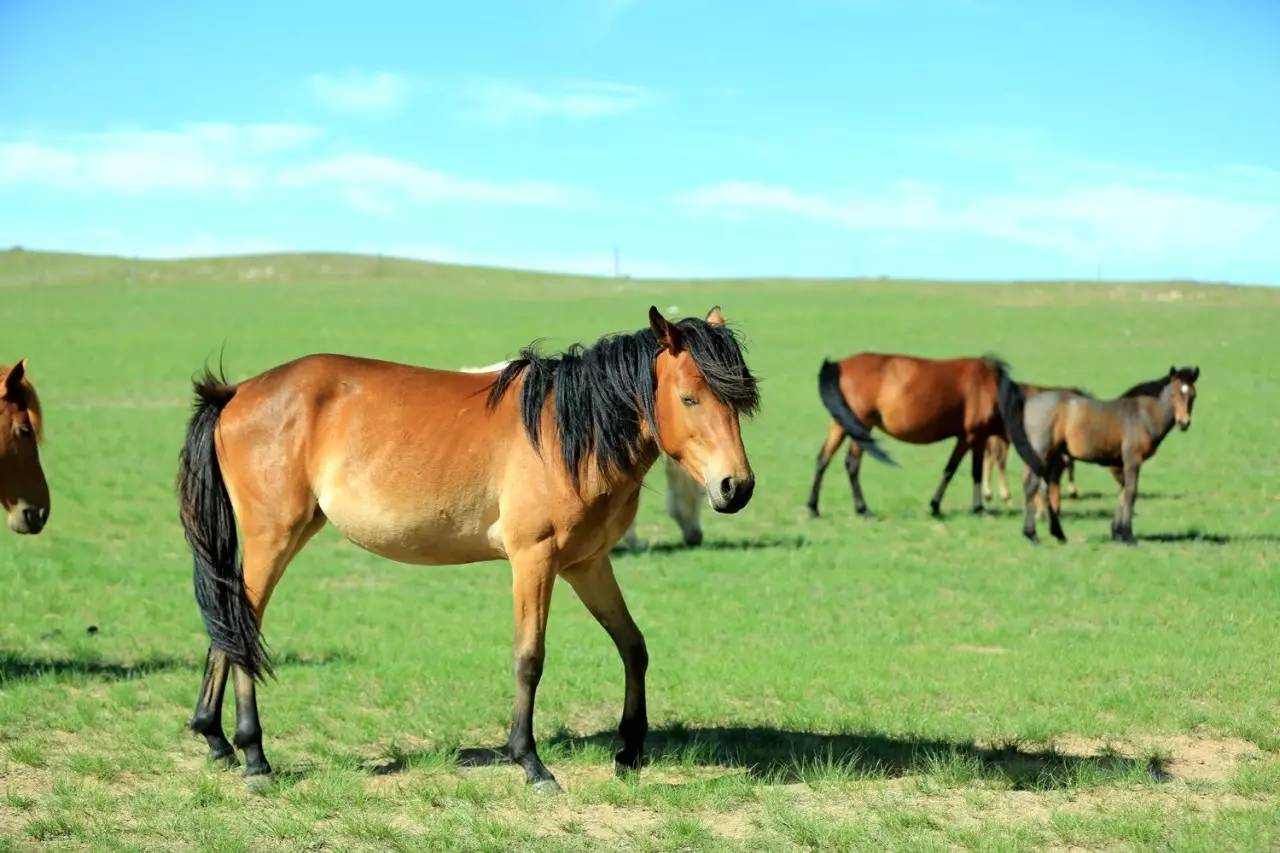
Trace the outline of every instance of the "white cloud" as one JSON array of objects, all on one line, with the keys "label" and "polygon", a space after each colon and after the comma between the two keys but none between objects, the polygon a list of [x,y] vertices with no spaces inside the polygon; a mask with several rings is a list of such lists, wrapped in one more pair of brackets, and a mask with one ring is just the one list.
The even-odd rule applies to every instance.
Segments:
[{"label": "white cloud", "polygon": [[465,89],[471,104],[468,117],[487,123],[503,125],[522,120],[557,118],[580,121],[617,116],[635,109],[653,97],[649,90],[638,86],[598,81],[570,80],[549,88],[535,89],[512,80],[474,80]]},{"label": "white cloud", "polygon": [[924,183],[900,183],[883,192],[824,193],[806,192],[783,186],[745,182],[724,182],[699,188],[682,199],[693,211],[736,219],[781,216],[828,224],[854,231],[905,232],[984,237],[1047,250],[1075,260],[1089,261],[1115,256],[1157,258],[1168,253],[1182,257],[1195,252],[1256,254],[1260,245],[1270,245],[1280,238],[1280,203],[1265,204],[1231,199],[1210,194],[1115,183],[1074,186],[1051,191],[966,195]]},{"label": "white cloud", "polygon": [[454,202],[523,206],[563,206],[588,202],[588,193],[566,185],[527,180],[495,181],[457,176],[404,160],[368,153],[326,155],[312,151],[321,131],[308,125],[203,123],[184,126],[176,130],[127,130],[68,137],[51,142],[35,139],[0,141],[0,185],[40,186],[87,194],[129,195],[175,193],[241,197],[273,191],[309,189],[330,190],[356,210],[383,216],[393,215],[400,203],[431,204]]},{"label": "white cloud", "polygon": [[86,192],[103,191],[133,193],[167,190],[246,192],[260,185],[264,178],[264,160],[273,154],[300,148],[319,136],[321,131],[308,125],[203,123],[186,125],[176,130],[120,130],[70,137],[53,144],[34,140],[0,141],[0,183],[41,185]]},{"label": "white cloud", "polygon": [[433,170],[400,159],[364,154],[345,154],[322,159],[282,172],[279,179],[283,185],[296,187],[337,186],[351,199],[353,192],[367,204],[377,204],[374,199],[384,202],[392,196],[400,196],[421,203],[434,203],[458,201],[510,205],[555,206],[570,204],[583,198],[579,191],[560,185],[531,181],[495,182],[462,178]]},{"label": "white cloud", "polygon": [[412,90],[411,82],[402,75],[389,72],[348,72],[341,74],[314,74],[309,79],[309,85],[314,96],[327,107],[340,112],[374,114],[386,114],[398,111],[403,105]]}]

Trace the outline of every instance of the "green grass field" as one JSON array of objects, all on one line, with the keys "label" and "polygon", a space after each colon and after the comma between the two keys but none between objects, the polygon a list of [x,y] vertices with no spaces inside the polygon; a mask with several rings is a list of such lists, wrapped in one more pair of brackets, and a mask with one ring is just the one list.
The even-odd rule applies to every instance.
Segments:
[{"label": "green grass field", "polygon": [[[650,282],[599,280],[338,256],[301,256],[164,263],[0,252],[1,361],[26,357],[45,402],[48,435],[42,454],[54,496],[50,527],[39,537],[0,536],[0,851],[49,845],[103,849],[746,848],[982,849],[1096,848],[1255,849],[1280,846],[1280,500],[1280,373],[1280,290],[1188,285],[964,285],[877,281]],[[551,800],[526,792],[517,768],[458,769],[455,750],[503,741],[511,707],[509,571],[505,563],[427,569],[381,561],[326,530],[291,566],[274,598],[265,629],[278,661],[278,679],[258,692],[276,782],[260,793],[204,762],[204,741],[185,732],[206,648],[172,489],[193,371],[221,352],[233,379],[311,351],[339,351],[444,367],[493,362],[540,336],[552,347],[643,326],[649,303],[697,315],[718,302],[747,337],[750,364],[763,378],[764,411],[744,432],[758,481],[754,502],[738,516],[705,517],[707,544],[688,552],[662,511],[660,476],[641,505],[640,532],[652,549],[615,560],[632,612],[648,638],[652,763],[636,782],[612,778],[610,739],[622,698],[622,669],[610,642],[563,584],[555,594],[536,722],[543,757],[567,790]],[[1105,470],[1081,466],[1082,499],[1063,503],[1068,545],[1027,545],[1015,509],[970,517],[966,467],[952,484],[939,522],[926,505],[950,447],[889,445],[902,467],[864,464],[864,487],[876,518],[856,519],[840,466],[827,475],[822,519],[810,520],[803,504],[827,420],[814,390],[819,360],[870,348],[937,356],[999,352],[1026,381],[1081,384],[1105,396],[1185,362],[1203,369],[1193,429],[1171,435],[1143,474],[1132,550],[1108,542],[1115,487]]]}]

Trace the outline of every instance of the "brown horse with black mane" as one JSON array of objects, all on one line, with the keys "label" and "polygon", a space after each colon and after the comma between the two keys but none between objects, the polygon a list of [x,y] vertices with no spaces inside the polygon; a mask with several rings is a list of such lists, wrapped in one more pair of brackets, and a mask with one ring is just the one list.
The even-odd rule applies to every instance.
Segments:
[{"label": "brown horse with black mane", "polygon": [[[543,668],[544,640],[553,583],[562,576],[615,642],[625,667],[625,694],[616,760],[619,772],[639,769],[647,730],[644,678],[648,660],[643,636],[632,620],[615,579],[608,554],[634,518],[644,473],[664,451],[704,486],[713,508],[729,514],[748,504],[755,482],[740,436],[739,414],[753,414],[758,405],[757,385],[718,307],[702,318],[669,322],[651,307],[648,328],[547,357],[530,347],[496,375],[449,372],[337,355],[306,356],[233,386],[208,374],[196,384],[196,410],[189,427],[178,478],[183,526],[195,556],[195,592],[212,643],[191,728],[207,737],[211,758],[234,761],[235,751],[222,732],[221,707],[227,674],[233,671],[237,716],[234,743],[245,752],[246,776],[267,775],[254,683],[270,667],[258,632],[268,601],[289,562],[327,521],[364,549],[401,562],[434,565],[508,559],[513,577],[516,706],[503,756],[523,766],[528,782],[544,792],[559,787],[537,755],[533,732],[534,697]],[[243,562],[237,560],[237,521],[244,541]]]},{"label": "brown horse with black mane", "polygon": [[860,353],[837,363],[823,362],[818,379],[820,397],[832,418],[827,438],[819,452],[808,504],[811,514],[817,517],[820,486],[826,468],[846,437],[852,439],[845,462],[857,514],[868,514],[860,483],[861,458],[864,452],[892,464],[870,435],[877,428],[900,440],[916,444],[928,444],[953,438],[957,441],[930,503],[932,513],[939,516],[942,496],[965,454],[973,453],[973,512],[982,512],[981,477],[983,455],[988,437],[1005,433],[1007,424],[1016,449],[1038,471],[1040,463],[1021,429],[1024,394],[1009,376],[1007,365],[993,357],[938,360],[902,355]]},{"label": "brown horse with black mane", "polygon": [[50,511],[50,492],[39,460],[38,445],[42,437],[42,411],[35,388],[26,376],[26,361],[22,360],[11,367],[0,366],[3,377],[3,393],[0,397],[0,504],[6,513],[9,529],[20,534],[37,534],[45,527]]},{"label": "brown horse with black mane", "polygon": [[1024,535],[1033,542],[1038,542],[1033,504],[1042,477],[1048,482],[1048,506],[1051,534],[1062,543],[1066,541],[1060,520],[1060,480],[1066,459],[1076,459],[1109,467],[1123,487],[1111,528],[1113,540],[1135,546],[1136,542],[1131,525],[1141,464],[1152,457],[1175,424],[1184,431],[1190,428],[1199,367],[1171,368],[1167,376],[1133,386],[1115,400],[1099,400],[1067,390],[1048,390],[1028,399],[1024,412],[1025,430],[1045,472],[1029,471],[1024,475],[1024,491],[1027,501],[1024,519]]}]

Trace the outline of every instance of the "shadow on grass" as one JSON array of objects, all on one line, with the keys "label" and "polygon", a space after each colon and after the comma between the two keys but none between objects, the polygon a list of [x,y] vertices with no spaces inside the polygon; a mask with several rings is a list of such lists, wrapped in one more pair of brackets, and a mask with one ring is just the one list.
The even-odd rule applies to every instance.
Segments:
[{"label": "shadow on grass", "polygon": [[[85,678],[118,681],[140,678],[156,673],[177,670],[199,671],[204,663],[165,656],[156,656],[129,663],[96,660],[92,658],[32,658],[10,650],[0,650],[0,684],[49,678]],[[341,655],[328,655],[320,657],[308,657],[291,654],[282,654],[273,659],[277,668],[320,666],[342,661]]]},{"label": "shadow on grass", "polygon": [[758,538],[725,540],[719,539],[710,539],[697,546],[687,546],[679,542],[669,541],[651,543],[637,551],[633,551],[620,544],[613,549],[612,557],[642,556],[648,554],[662,554],[705,551],[719,552],[726,551],[745,551],[767,549],[798,549],[809,545],[808,539],[801,536],[776,536],[764,535]]},{"label": "shadow on grass", "polygon": [[1138,541],[1161,543],[1197,543],[1215,545],[1226,545],[1236,543],[1280,543],[1280,534],[1257,533],[1253,534],[1218,534],[1201,531],[1195,527],[1182,531],[1147,534],[1136,534]]},{"label": "shadow on grass", "polygon": [[[1091,756],[1064,755],[1051,749],[1030,750],[1014,745],[983,747],[972,743],[916,738],[899,738],[872,733],[826,734],[765,727],[716,727],[698,728],[675,726],[651,731],[646,744],[648,759],[670,763],[742,769],[766,783],[787,784],[825,775],[889,778],[910,775],[938,775],[958,781],[975,778],[1001,781],[1016,790],[1040,790],[1070,788],[1100,780],[1147,778],[1165,782],[1171,778],[1160,759],[1133,759],[1114,754]],[[616,743],[613,731],[584,736],[556,735],[546,742],[571,754],[580,751],[596,756]],[[471,758],[494,750],[465,750]]]}]

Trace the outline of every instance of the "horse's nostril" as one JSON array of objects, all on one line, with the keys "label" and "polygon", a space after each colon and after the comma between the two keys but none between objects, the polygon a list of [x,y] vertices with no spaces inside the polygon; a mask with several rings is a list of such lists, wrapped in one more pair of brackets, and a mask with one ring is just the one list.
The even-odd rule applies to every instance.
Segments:
[{"label": "horse's nostril", "polygon": [[734,482],[732,477],[725,477],[720,484],[720,494],[726,498],[732,496],[734,489]]}]

